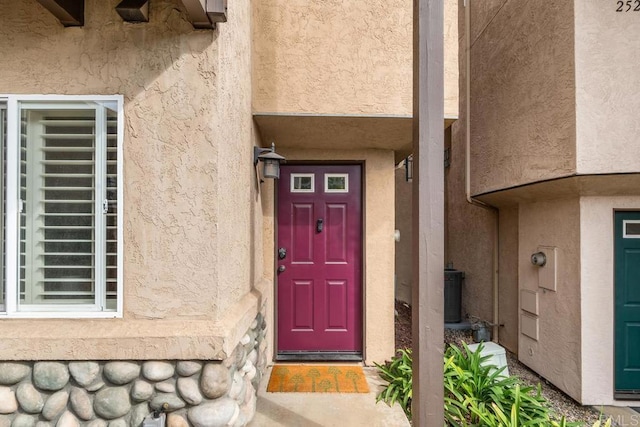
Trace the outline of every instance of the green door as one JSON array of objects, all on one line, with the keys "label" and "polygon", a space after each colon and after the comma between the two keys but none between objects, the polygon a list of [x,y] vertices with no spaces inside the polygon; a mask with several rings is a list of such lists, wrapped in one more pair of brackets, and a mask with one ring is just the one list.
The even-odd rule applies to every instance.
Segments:
[{"label": "green door", "polygon": [[640,212],[615,212],[615,388],[617,393],[640,393]]}]

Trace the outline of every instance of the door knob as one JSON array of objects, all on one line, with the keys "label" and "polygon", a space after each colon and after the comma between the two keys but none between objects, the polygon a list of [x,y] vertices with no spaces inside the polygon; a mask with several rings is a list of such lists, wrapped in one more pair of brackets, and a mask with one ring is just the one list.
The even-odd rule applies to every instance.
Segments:
[{"label": "door knob", "polygon": [[278,268],[278,272],[284,272],[286,269],[287,268],[283,265],[280,265]]}]

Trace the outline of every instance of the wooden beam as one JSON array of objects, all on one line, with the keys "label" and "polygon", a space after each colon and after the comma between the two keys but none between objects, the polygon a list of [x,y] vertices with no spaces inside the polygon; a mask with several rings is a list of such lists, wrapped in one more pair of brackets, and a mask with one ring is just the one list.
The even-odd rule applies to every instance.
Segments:
[{"label": "wooden beam", "polygon": [[442,426],[444,422],[443,369],[444,329],[444,270],[444,167],[443,163],[444,133],[442,124],[444,116],[444,94],[443,23],[444,19],[443,0],[414,0],[413,23],[413,59],[414,63],[413,84],[413,152],[414,166],[412,219],[413,223],[413,274],[412,301],[413,369],[412,424],[417,427],[432,426]]},{"label": "wooden beam", "polygon": [[74,26],[84,26],[84,0],[36,0],[60,21],[65,27]]},{"label": "wooden beam", "polygon": [[214,29],[217,22],[226,22],[227,18],[227,0],[182,0],[182,1],[186,8],[190,21],[195,28],[200,29]]},{"label": "wooden beam", "polygon": [[149,22],[149,0],[124,0],[116,6],[117,13],[121,16],[124,21],[131,22]]}]

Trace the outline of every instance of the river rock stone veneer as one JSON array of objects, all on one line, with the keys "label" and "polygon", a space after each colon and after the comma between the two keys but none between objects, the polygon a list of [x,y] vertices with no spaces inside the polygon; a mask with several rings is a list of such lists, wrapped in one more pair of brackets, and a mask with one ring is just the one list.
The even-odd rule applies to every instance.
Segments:
[{"label": "river rock stone veneer", "polygon": [[258,315],[247,332],[228,359],[217,361],[155,361],[70,361],[0,362],[0,427],[138,427],[152,411],[168,405],[167,427],[201,427],[244,426],[254,417],[256,405],[256,391],[266,364],[265,322],[262,313]]}]

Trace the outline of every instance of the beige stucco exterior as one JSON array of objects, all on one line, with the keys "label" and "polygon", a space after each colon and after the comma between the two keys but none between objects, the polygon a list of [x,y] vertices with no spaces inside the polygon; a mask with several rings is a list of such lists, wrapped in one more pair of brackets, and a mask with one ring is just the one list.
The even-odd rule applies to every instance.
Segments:
[{"label": "beige stucco exterior", "polygon": [[[522,333],[519,335],[518,358],[544,377],[551,381],[576,400],[581,401],[581,366],[580,362],[581,316],[580,283],[580,207],[578,198],[544,201],[519,205],[518,266],[518,277],[520,297],[525,290],[533,291],[538,297],[539,314],[531,317],[538,319],[538,339],[536,340]],[[553,247],[556,251],[556,291],[540,287],[540,270],[552,268],[550,263],[543,267],[533,266],[530,260],[532,254],[538,252],[540,246]],[[548,249],[547,256],[552,256]],[[521,308],[519,315],[524,315]]]},{"label": "beige stucco exterior", "polygon": [[640,120],[636,113],[640,108],[637,92],[640,87],[640,75],[637,71],[637,65],[640,61],[640,53],[637,48],[640,42],[640,28],[637,24],[637,12],[616,12],[617,6],[612,3],[575,1],[575,63],[577,146],[577,172],[581,174],[591,174],[640,171],[640,156],[624,154],[640,152]]},{"label": "beige stucco exterior", "polygon": [[396,242],[395,249],[395,298],[399,300],[410,304],[412,300],[412,283],[413,279],[412,262],[412,241],[413,237],[412,228],[412,219],[410,213],[412,202],[412,183],[406,181],[406,168],[402,162],[395,170],[395,228],[399,233],[400,240]]},{"label": "beige stucco exterior", "polygon": [[498,238],[499,251],[498,300],[499,344],[514,353],[518,354],[519,312],[519,256],[519,209],[517,205],[500,208],[499,213],[499,226]]},{"label": "beige stucco exterior", "polygon": [[[574,34],[573,2],[521,2],[513,1],[491,2],[471,1],[471,44],[470,48],[471,100],[471,188],[474,195],[542,180],[560,177],[575,173],[576,140],[573,38]],[[459,49],[464,52],[463,44]]]},{"label": "beige stucco exterior", "polygon": [[37,2],[0,2],[1,55],[12,60],[0,63],[0,93],[69,94],[122,94],[124,98],[124,311],[122,319],[84,320],[1,320],[0,359],[190,359],[213,359],[230,350],[252,322],[261,303],[261,291],[271,279],[263,273],[261,207],[252,165],[252,146],[259,141],[251,118],[251,9],[249,0],[229,3],[229,21],[217,31],[195,31],[187,19],[180,1],[161,0],[150,2],[151,22],[143,24],[125,24],[115,11],[116,1],[86,0],[85,27],[65,28]]},{"label": "beige stucco exterior", "polygon": [[410,115],[412,94],[412,2],[407,0],[356,2],[342,2],[271,0],[254,1],[254,49],[255,53],[254,68],[254,110],[260,112],[369,115]]},{"label": "beige stucco exterior", "polygon": [[[254,4],[254,79],[254,110],[263,113],[297,113],[357,115],[374,116],[379,115],[412,116],[412,33],[413,3],[408,0],[327,3],[323,1],[258,0]],[[457,66],[457,1],[447,0],[445,4],[445,118],[456,118],[458,113]]]}]

